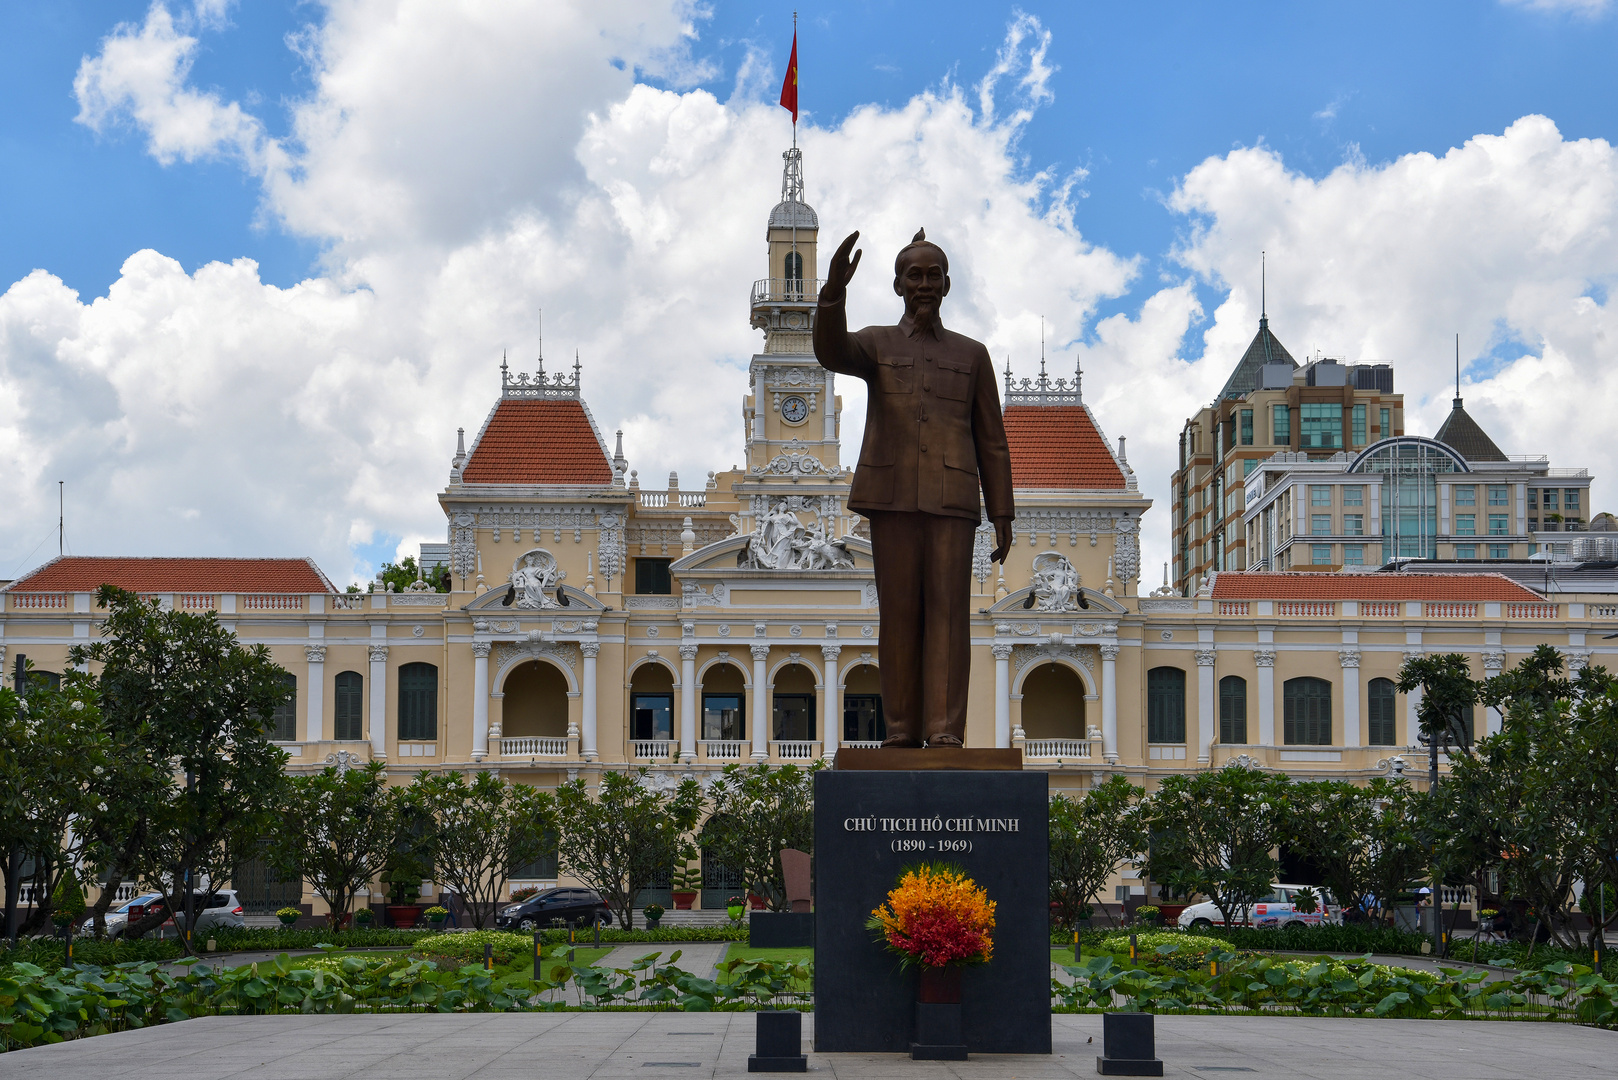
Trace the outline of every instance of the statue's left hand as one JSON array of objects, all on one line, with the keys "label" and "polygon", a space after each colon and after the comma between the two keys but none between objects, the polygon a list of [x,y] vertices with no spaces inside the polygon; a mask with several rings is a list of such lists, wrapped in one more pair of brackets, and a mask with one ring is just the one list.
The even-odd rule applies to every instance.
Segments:
[{"label": "statue's left hand", "polygon": [[997,547],[991,554],[991,561],[1004,564],[1005,559],[1012,543],[1012,518],[994,518],[993,523],[996,536]]}]

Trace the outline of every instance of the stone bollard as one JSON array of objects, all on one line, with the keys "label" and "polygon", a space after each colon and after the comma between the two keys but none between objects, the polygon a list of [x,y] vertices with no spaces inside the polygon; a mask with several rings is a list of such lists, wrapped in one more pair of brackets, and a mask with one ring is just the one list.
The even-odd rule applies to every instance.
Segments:
[{"label": "stone bollard", "polygon": [[1155,1057],[1155,1014],[1135,1012],[1110,1012],[1103,1014],[1103,1054],[1097,1057],[1097,1072],[1102,1075],[1147,1076],[1164,1076],[1163,1062]]},{"label": "stone bollard", "polygon": [[748,1072],[807,1072],[807,1057],[802,1051],[802,1014],[795,1010],[774,1010],[756,1012],[756,1052],[748,1057]]}]

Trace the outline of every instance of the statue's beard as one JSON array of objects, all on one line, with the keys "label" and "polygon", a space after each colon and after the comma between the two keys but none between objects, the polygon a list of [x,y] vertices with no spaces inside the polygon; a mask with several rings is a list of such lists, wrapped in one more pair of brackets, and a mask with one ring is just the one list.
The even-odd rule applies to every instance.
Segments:
[{"label": "statue's beard", "polygon": [[924,325],[930,325],[936,322],[939,316],[939,302],[933,298],[918,299],[912,303],[912,317],[914,321]]}]

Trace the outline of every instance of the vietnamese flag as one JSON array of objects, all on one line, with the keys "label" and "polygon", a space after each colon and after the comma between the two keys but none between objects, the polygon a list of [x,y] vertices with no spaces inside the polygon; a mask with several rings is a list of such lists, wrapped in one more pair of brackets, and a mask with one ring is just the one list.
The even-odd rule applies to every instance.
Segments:
[{"label": "vietnamese flag", "polygon": [[794,127],[798,120],[798,63],[796,33],[795,29],[789,63],[781,91],[780,105],[791,111]]}]

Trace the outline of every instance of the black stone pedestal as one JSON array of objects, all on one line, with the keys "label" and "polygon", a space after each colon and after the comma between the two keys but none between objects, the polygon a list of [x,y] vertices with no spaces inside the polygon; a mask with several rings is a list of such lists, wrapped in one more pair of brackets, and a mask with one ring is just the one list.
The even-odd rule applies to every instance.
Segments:
[{"label": "black stone pedestal", "polygon": [[1105,1013],[1103,1017],[1103,1055],[1097,1057],[1097,1072],[1103,1075],[1145,1076],[1164,1076],[1163,1062],[1155,1057],[1155,1015],[1148,1013]]},{"label": "black stone pedestal", "polygon": [[[906,867],[924,861],[957,863],[997,905],[992,960],[961,970],[960,1038],[950,1043],[976,1054],[1050,1054],[1051,1046],[1047,775],[1017,770],[838,770],[815,775],[815,1003],[814,1048],[819,1052],[904,1053],[925,1040],[917,1031],[917,974],[905,970],[864,925]],[[959,751],[933,750],[940,762]]]},{"label": "black stone pedestal", "polygon": [[815,915],[811,912],[777,912],[755,911],[749,914],[749,946],[756,948],[812,948],[814,944],[813,928]]},{"label": "black stone pedestal", "polygon": [[756,1052],[748,1057],[748,1072],[807,1072],[807,1058],[802,1052],[801,1036],[802,1014],[796,1011],[762,1011],[756,1014]]},{"label": "black stone pedestal", "polygon": [[958,1003],[932,1003],[916,1002],[915,1008],[914,1038],[910,1045],[912,1060],[966,1060],[968,1056],[962,1028],[962,1005]]}]

